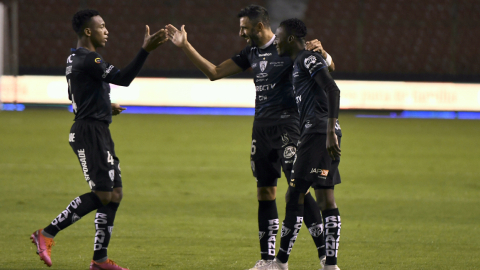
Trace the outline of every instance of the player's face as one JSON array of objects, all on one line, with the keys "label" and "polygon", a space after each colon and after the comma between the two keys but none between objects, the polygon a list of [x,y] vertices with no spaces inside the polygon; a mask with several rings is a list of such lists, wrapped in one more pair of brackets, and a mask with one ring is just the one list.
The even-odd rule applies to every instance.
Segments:
[{"label": "player's face", "polygon": [[282,56],[288,54],[289,49],[289,45],[288,38],[287,34],[283,28],[284,27],[278,27],[275,34],[275,38],[274,42],[276,46],[277,52],[280,55],[278,56]]},{"label": "player's face", "polygon": [[252,23],[248,17],[241,17],[240,20],[240,29],[239,36],[243,38],[247,41],[248,45],[252,46],[254,44],[252,43],[257,43],[258,39],[258,32],[255,28],[255,27]]},{"label": "player's face", "polygon": [[89,23],[89,27],[91,34],[90,38],[92,42],[92,44],[96,47],[104,47],[107,41],[108,37],[108,31],[106,28],[104,20],[99,16],[96,16],[92,17]]}]

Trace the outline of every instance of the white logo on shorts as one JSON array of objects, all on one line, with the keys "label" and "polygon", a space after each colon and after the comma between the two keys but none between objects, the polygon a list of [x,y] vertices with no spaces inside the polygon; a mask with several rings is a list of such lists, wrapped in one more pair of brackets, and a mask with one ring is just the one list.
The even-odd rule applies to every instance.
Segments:
[{"label": "white logo on shorts", "polygon": [[115,173],[113,169],[109,171],[109,174],[111,181],[114,181],[114,177]]},{"label": "white logo on shorts", "polygon": [[296,152],[296,148],[293,146],[287,146],[284,151],[284,157],[288,159],[294,157]]}]

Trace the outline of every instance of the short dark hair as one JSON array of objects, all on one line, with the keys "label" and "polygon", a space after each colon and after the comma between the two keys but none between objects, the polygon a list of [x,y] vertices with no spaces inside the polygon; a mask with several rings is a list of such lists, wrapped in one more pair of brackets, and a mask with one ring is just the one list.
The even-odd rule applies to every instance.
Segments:
[{"label": "short dark hair", "polygon": [[88,22],[90,21],[92,17],[100,15],[98,11],[89,9],[85,9],[87,10],[81,10],[74,14],[72,21],[72,25],[73,29],[79,36],[83,35],[83,31],[86,27]]},{"label": "short dark hair", "polygon": [[280,27],[283,27],[288,35],[293,35],[298,38],[300,39],[304,39],[307,34],[307,30],[306,26],[303,21],[300,20],[296,18],[291,18],[293,19],[288,19],[283,21],[280,23]]},{"label": "short dark hair", "polygon": [[244,17],[248,17],[251,21],[255,23],[262,22],[266,27],[270,27],[270,20],[268,12],[264,7],[257,5],[249,5],[241,10],[238,14],[238,18]]}]

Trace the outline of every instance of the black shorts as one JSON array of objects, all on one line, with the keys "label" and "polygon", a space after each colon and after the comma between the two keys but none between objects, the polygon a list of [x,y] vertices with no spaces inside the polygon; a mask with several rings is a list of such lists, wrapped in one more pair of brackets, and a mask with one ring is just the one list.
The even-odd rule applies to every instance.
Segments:
[{"label": "black shorts", "polygon": [[[331,159],[326,149],[326,134],[317,134],[302,134],[297,146],[297,151],[292,172],[292,179],[302,179],[312,183],[312,187],[315,189],[333,188],[333,186],[341,183],[341,177],[338,168],[340,161],[340,157],[338,157],[334,160]],[[341,136],[338,137],[339,146],[341,142]]]},{"label": "black shorts", "polygon": [[250,156],[252,172],[257,181],[257,187],[277,186],[277,179],[281,177],[281,168],[289,180],[296,151],[296,146],[300,133],[298,124],[285,124],[273,126],[254,125],[252,132],[251,157]]},{"label": "black shorts", "polygon": [[122,187],[121,174],[119,160],[115,154],[114,145],[109,129],[108,124],[104,122],[91,120],[77,120],[72,126],[70,131],[69,140],[70,145],[77,156],[79,160],[82,171],[87,182],[92,190],[101,191],[112,191],[113,188]]}]

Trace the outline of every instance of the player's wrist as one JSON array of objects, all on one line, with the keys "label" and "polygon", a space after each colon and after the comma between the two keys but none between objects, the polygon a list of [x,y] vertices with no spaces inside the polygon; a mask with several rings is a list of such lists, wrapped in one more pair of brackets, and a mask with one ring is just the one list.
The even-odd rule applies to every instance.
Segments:
[{"label": "player's wrist", "polygon": [[325,52],[326,53],[326,57],[325,60],[328,66],[331,66],[332,62],[332,58],[329,54]]}]

